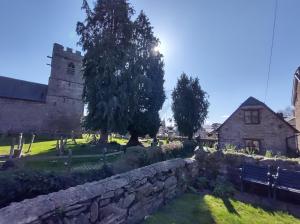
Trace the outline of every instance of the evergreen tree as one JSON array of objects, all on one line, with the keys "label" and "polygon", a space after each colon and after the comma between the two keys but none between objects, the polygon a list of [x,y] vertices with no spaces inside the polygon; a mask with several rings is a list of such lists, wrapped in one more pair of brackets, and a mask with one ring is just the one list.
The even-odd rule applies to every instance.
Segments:
[{"label": "evergreen tree", "polygon": [[131,135],[128,145],[135,145],[139,144],[138,139],[139,136],[144,136],[148,134],[155,139],[160,125],[159,109],[161,109],[165,99],[165,95],[163,86],[164,82],[164,70],[163,55],[159,52],[154,50],[159,43],[159,39],[154,36],[153,29],[146,15],[142,11],[134,22],[133,31],[133,49],[131,66],[130,71],[135,78],[136,82],[136,87],[134,88],[138,92],[130,92],[136,95],[131,97],[137,99],[137,102],[131,122],[129,125],[128,130]]},{"label": "evergreen tree", "polygon": [[182,135],[186,136],[190,139],[192,139],[193,135],[201,126],[204,122],[207,116],[208,112],[209,103],[207,99],[207,95],[201,88],[198,78],[193,79],[192,77],[189,78],[184,72],[178,80],[175,88],[172,93],[172,100],[173,98],[172,109],[174,114],[174,118],[178,126],[178,130]]},{"label": "evergreen tree", "polygon": [[128,95],[132,89],[133,80],[128,71],[131,51],[132,47],[132,36],[133,26],[130,19],[133,14],[133,10],[126,0],[99,0],[96,2],[93,10],[91,10],[86,0],[84,0],[82,8],[86,11],[86,18],[84,22],[78,22],[77,27],[77,32],[80,37],[79,43],[85,52],[83,63],[83,68],[84,88],[83,97],[84,101],[87,105],[88,113],[84,121],[84,125],[86,129],[94,131],[101,130],[101,136],[103,141],[107,142],[107,134],[110,132],[117,132],[122,133],[127,130],[131,117],[133,107],[136,103],[133,98],[129,98]]}]

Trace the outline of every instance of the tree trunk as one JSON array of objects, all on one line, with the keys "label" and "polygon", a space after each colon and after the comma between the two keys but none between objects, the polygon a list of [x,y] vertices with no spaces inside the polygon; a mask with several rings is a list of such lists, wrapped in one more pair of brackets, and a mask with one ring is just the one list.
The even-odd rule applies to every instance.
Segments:
[{"label": "tree trunk", "polygon": [[138,135],[136,134],[131,134],[131,136],[126,146],[133,146],[142,145],[139,141],[138,139]]},{"label": "tree trunk", "polygon": [[106,131],[101,131],[99,142],[100,144],[104,144],[108,143],[108,132]]}]

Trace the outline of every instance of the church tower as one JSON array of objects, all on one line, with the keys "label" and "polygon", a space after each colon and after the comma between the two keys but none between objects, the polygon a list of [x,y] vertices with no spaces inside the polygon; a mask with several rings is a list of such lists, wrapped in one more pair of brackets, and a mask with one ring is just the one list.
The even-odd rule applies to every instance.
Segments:
[{"label": "church tower", "polygon": [[74,52],[69,47],[65,50],[63,46],[55,43],[53,47],[51,66],[51,72],[48,85],[47,99],[46,101],[48,108],[47,116],[49,121],[49,124],[55,132],[60,133],[80,132],[80,122],[83,115],[84,104],[82,98],[83,89],[82,68],[82,57],[79,51]]}]

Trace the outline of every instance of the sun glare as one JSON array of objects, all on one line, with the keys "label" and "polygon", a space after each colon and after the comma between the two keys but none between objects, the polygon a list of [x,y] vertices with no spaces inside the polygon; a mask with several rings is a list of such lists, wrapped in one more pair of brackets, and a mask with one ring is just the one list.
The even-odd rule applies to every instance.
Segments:
[{"label": "sun glare", "polygon": [[161,50],[160,45],[156,45],[158,46],[154,47],[154,51],[157,52],[161,52]]},{"label": "sun glare", "polygon": [[164,44],[160,43],[155,47],[154,48],[153,50],[156,52],[159,52],[164,55],[166,54],[166,48]]}]

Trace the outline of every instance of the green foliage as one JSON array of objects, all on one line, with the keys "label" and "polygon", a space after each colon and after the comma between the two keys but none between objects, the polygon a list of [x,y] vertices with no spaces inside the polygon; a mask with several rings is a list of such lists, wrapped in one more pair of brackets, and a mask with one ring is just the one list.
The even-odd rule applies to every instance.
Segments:
[{"label": "green foliage", "polygon": [[161,147],[164,153],[166,159],[169,159],[179,157],[183,150],[183,144],[180,142],[171,142],[171,143],[164,145]]},{"label": "green foliage", "polygon": [[88,113],[83,122],[87,130],[100,130],[104,135],[111,132],[124,133],[128,130],[133,137],[134,141],[131,139],[128,144],[134,145],[138,143],[138,136],[148,135],[155,137],[160,124],[159,111],[162,107],[165,97],[163,86],[164,80],[164,69],[163,56],[159,52],[155,52],[154,48],[159,44],[159,40],[154,36],[153,29],[146,15],[142,11],[138,16],[136,20],[132,22],[131,18],[134,12],[127,0],[118,0],[114,1],[108,0],[97,1],[93,10],[90,9],[86,0],[84,0],[83,8],[86,12],[86,21],[77,23],[77,32],[80,36],[80,44],[86,52],[83,62],[84,91],[83,96],[84,100],[88,107]]},{"label": "green foliage", "polygon": [[231,144],[226,144],[225,147],[225,151],[237,151],[237,147],[235,145]]},{"label": "green foliage", "polygon": [[[72,158],[72,168],[70,172],[64,172],[61,170],[66,169],[63,163],[64,159],[55,163],[51,160],[26,160],[26,164],[21,169],[8,171],[4,171],[0,172],[0,180],[2,184],[0,184],[0,207],[8,204],[8,203],[22,200],[26,198],[31,198],[41,194],[46,194],[88,182],[99,180],[115,174],[124,172],[168,159],[172,159],[178,157],[186,157],[193,147],[193,143],[183,143],[178,142],[171,145],[163,145],[164,149],[157,147],[145,147],[139,146],[127,148],[125,155],[108,156],[105,160],[111,164],[109,165],[103,165],[104,161],[100,162],[100,157],[84,158]],[[49,169],[50,166],[58,171],[48,172],[36,171],[36,169]]]},{"label": "green foliage", "polygon": [[77,32],[80,37],[79,43],[86,52],[83,61],[83,68],[84,88],[83,97],[84,101],[87,105],[88,113],[83,122],[87,130],[100,130],[104,134],[110,132],[118,132],[122,133],[126,131],[130,120],[130,114],[133,112],[131,107],[137,103],[130,100],[134,100],[128,96],[133,90],[133,86],[136,81],[136,77],[132,77],[128,68],[132,45],[131,41],[132,35],[132,23],[130,19],[133,13],[133,9],[130,6],[127,0],[105,0],[97,1],[93,10],[90,9],[86,0],[84,0],[83,8],[86,12],[86,18],[84,22],[78,22],[77,27]]},{"label": "green foliage", "polygon": [[116,173],[120,173],[124,172],[141,167],[152,164],[153,163],[159,162],[164,160],[164,156],[162,151],[161,148],[157,147],[149,147],[135,146],[133,147],[128,147],[125,154],[119,160],[113,164],[113,172]]},{"label": "green foliage", "polygon": [[266,150],[265,157],[271,158],[272,156],[273,158],[273,152],[270,150]]},{"label": "green foliage", "polygon": [[130,68],[132,73],[137,73],[138,80],[137,81],[137,92],[134,92],[134,97],[137,101],[136,109],[131,120],[128,130],[132,137],[130,141],[134,139],[137,140],[137,137],[141,137],[148,134],[152,137],[156,137],[160,124],[159,112],[165,100],[165,95],[163,86],[164,82],[164,70],[163,55],[159,52],[155,51],[154,48],[159,45],[159,40],[154,36],[153,29],[146,15],[142,11],[134,22],[133,25],[133,30],[134,62],[130,63]]},{"label": "green foliage", "polygon": [[235,191],[234,186],[228,181],[223,177],[219,176],[215,179],[217,180],[212,181],[211,185],[213,188],[213,195],[214,195],[218,197],[224,198],[225,197],[229,197],[233,195]]},{"label": "green foliage", "polygon": [[172,109],[174,114],[174,118],[177,124],[179,132],[183,135],[191,139],[194,133],[200,128],[207,116],[208,112],[209,103],[207,98],[207,94],[201,89],[198,78],[193,79],[192,77],[189,78],[184,72],[178,80],[175,88],[172,94],[173,103],[172,104]]},{"label": "green foliage", "polygon": [[28,171],[30,170],[20,171],[0,172],[0,182],[3,184],[0,184],[0,207],[6,206],[11,202],[15,202],[20,201],[26,199],[35,197],[39,195],[46,194],[57,191],[88,182],[99,180],[108,177],[112,175],[110,168],[105,165],[102,169],[98,170],[91,170],[83,172],[74,172],[70,174],[66,173],[65,174],[61,173],[50,172]]},{"label": "green foliage", "polygon": [[128,147],[125,154],[118,160],[112,165],[114,173],[120,173],[128,171],[137,168],[152,164],[158,162],[175,158],[185,158],[191,156],[195,147],[196,142],[189,142],[183,143],[177,142],[173,142],[173,143],[165,145],[161,147],[144,147],[140,146]]},{"label": "green foliage", "polygon": [[209,179],[208,181],[207,177],[201,176],[202,177],[198,177],[196,180],[196,188],[200,190],[208,189],[209,187]]},{"label": "green foliage", "polygon": [[245,148],[240,150],[241,152],[246,154],[253,155],[258,154],[259,153],[258,149],[257,149],[253,147],[247,147]]}]

